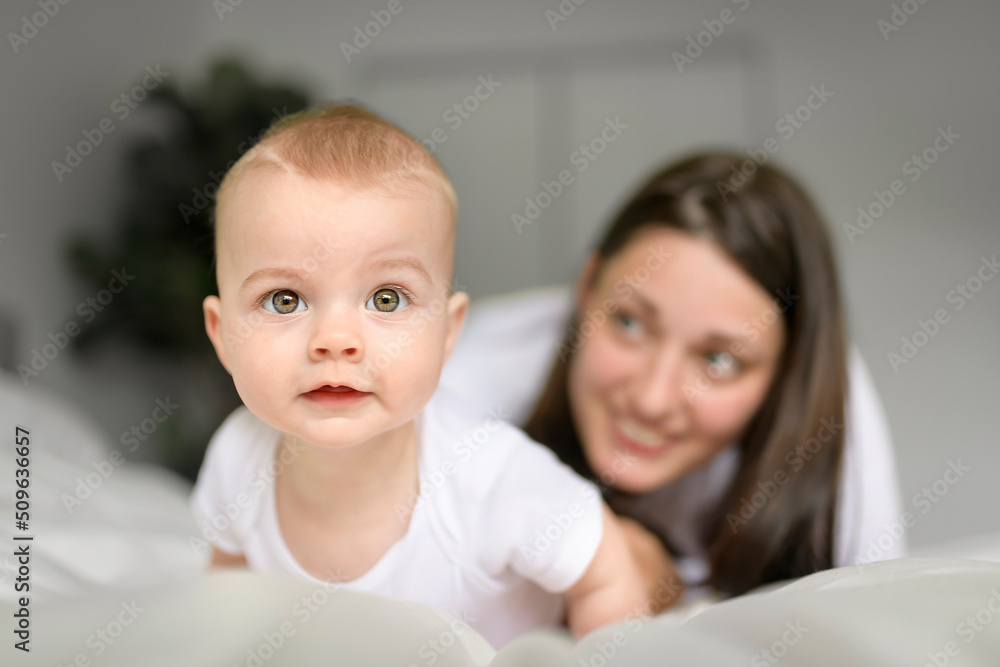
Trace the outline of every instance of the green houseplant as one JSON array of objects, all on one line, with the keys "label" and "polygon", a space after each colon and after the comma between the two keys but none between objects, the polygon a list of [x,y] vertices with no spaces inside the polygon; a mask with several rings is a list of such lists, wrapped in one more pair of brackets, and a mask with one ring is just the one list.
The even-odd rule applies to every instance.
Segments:
[{"label": "green houseplant", "polygon": [[[75,350],[82,355],[95,354],[100,342],[112,339],[130,346],[146,357],[183,369],[200,368],[196,379],[212,397],[219,420],[240,401],[204,333],[201,300],[215,290],[212,237],[213,198],[219,182],[234,161],[251,147],[277,118],[304,108],[310,102],[307,94],[291,85],[263,83],[236,60],[223,60],[210,66],[206,83],[186,91],[166,83],[152,91],[141,110],[154,120],[158,131],[138,139],[126,149],[126,176],[111,241],[78,234],[69,240],[68,253],[72,269],[88,284],[98,288],[106,284],[110,268],[133,267],[142,276],[115,298],[115,303],[74,339]],[[191,479],[197,473],[209,434],[180,422],[158,435],[163,463]]]}]

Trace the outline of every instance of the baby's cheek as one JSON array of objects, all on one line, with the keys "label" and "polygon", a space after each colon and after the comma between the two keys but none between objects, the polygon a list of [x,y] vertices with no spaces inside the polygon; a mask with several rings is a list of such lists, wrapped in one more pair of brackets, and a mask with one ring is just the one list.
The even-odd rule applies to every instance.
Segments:
[{"label": "baby's cheek", "polygon": [[295,368],[287,358],[276,352],[275,348],[254,337],[249,337],[231,344],[229,350],[229,365],[237,390],[244,402],[248,404],[264,402],[267,397],[287,387],[289,375],[294,373]]},{"label": "baby's cheek", "polygon": [[234,383],[244,402],[248,403],[257,399],[262,395],[267,393],[267,389],[273,385],[259,360],[252,361],[248,360],[241,364],[234,365],[233,372]]},{"label": "baby's cheek", "polygon": [[387,390],[396,387],[435,385],[443,362],[443,337],[437,332],[429,329],[397,328],[371,337],[366,352],[366,370],[381,382],[388,384]]}]

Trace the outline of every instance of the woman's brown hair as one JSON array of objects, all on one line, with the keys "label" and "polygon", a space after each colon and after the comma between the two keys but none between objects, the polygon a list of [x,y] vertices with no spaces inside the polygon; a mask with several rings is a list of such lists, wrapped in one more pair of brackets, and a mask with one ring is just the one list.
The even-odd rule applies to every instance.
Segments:
[{"label": "woman's brown hair", "polygon": [[[734,596],[766,583],[804,575],[833,566],[834,518],[843,446],[844,404],[847,390],[846,345],[841,299],[831,244],[818,211],[802,188],[783,171],[738,155],[708,154],[690,157],[655,174],[622,208],[595,250],[601,264],[623,249],[639,231],[654,227],[675,228],[716,243],[770,295],[786,295],[791,302],[783,313],[787,341],[769,390],[741,436],[739,468],[701,535],[710,557],[709,585]],[[596,477],[586,463],[572,416],[567,384],[568,370],[573,361],[573,329],[570,325],[544,391],[526,427],[527,434],[550,447],[563,461],[591,480]],[[788,480],[758,508],[759,482],[766,484],[782,473]],[[614,509],[616,490],[604,488],[605,496]]]}]

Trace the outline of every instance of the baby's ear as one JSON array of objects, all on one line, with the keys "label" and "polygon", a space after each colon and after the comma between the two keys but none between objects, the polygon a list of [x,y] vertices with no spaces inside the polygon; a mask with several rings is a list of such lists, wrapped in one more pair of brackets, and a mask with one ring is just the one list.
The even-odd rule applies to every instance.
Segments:
[{"label": "baby's ear", "polygon": [[447,331],[445,343],[445,362],[449,358],[452,352],[463,327],[468,308],[469,298],[467,294],[463,292],[457,292],[449,296],[447,310]]},{"label": "baby's ear", "polygon": [[222,332],[221,313],[221,302],[218,296],[207,296],[203,302],[203,309],[205,321],[206,332],[215,350],[220,361],[227,371],[231,373],[228,368],[226,353]]}]

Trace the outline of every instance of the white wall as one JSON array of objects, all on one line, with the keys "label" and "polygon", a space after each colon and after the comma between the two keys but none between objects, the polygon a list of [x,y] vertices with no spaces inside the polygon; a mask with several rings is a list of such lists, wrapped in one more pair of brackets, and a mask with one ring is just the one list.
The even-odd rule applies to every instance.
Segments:
[{"label": "white wall", "polygon": [[[892,2],[806,3],[789,0],[722,2],[587,1],[553,31],[544,14],[559,2],[402,2],[404,10],[349,64],[338,47],[388,2],[270,2],[246,0],[220,20],[211,2],[70,2],[16,54],[8,43],[0,64],[6,86],[0,188],[6,211],[0,222],[0,304],[17,323],[16,364],[66,322],[85,293],[62,263],[66,233],[75,228],[109,233],[121,171],[116,159],[130,132],[144,131],[142,119],[126,119],[79,168],[58,184],[49,164],[103,116],[111,100],[134,84],[145,66],[160,63],[179,81],[193,84],[211,56],[243,52],[263,73],[301,80],[321,98],[370,95],[385,101],[412,100],[404,109],[381,109],[419,136],[481,74],[495,66],[511,73],[508,83],[440,147],[443,161],[455,175],[463,212],[457,272],[477,295],[570,277],[592,231],[646,162],[707,142],[759,146],[780,117],[804,102],[811,86],[824,86],[834,94],[776,155],[809,185],[827,215],[837,244],[854,340],[868,361],[895,434],[905,501],[941,477],[951,458],[972,468],[909,533],[915,545],[998,529],[994,475],[1000,468],[998,441],[1000,280],[989,282],[960,310],[946,299],[950,289],[974,276],[982,257],[1000,253],[1000,228],[995,210],[997,129],[1000,5],[986,0],[927,2],[884,40],[876,21],[891,18]],[[121,359],[97,373],[67,355],[56,360],[36,382],[68,394],[114,435],[148,414],[154,398],[176,390],[161,370],[141,360]],[[509,214],[566,160],[566,146],[590,136],[604,114],[616,111],[617,97],[636,121],[621,152],[596,161],[593,177],[550,211],[520,240],[510,227]],[[684,73],[678,73],[669,55],[728,7],[736,19]],[[842,228],[895,179],[904,180],[906,191],[885,215],[851,243]],[[886,357],[942,307],[951,319],[910,362],[894,370]],[[902,164],[931,145],[938,129],[950,127],[961,136],[917,182],[910,182]],[[23,17],[39,10],[33,1],[15,0],[0,9],[0,27],[17,32]],[[647,46],[635,58],[636,74],[601,67]],[[664,82],[644,107],[636,102],[637,92],[658,76]],[[674,109],[673,123],[659,123],[651,109]]]}]

